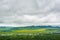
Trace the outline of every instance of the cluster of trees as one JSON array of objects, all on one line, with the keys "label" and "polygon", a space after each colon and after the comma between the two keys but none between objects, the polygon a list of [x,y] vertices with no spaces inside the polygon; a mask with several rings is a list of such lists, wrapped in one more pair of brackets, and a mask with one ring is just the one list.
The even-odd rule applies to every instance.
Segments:
[{"label": "cluster of trees", "polygon": [[60,34],[40,34],[38,35],[16,35],[12,36],[14,35],[10,36],[0,36],[0,40],[60,40]]}]

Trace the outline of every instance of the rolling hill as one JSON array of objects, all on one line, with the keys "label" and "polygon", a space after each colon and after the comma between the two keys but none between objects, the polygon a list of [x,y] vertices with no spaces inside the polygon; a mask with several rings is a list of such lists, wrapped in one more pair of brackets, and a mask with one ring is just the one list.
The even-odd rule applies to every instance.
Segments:
[{"label": "rolling hill", "polygon": [[0,34],[14,34],[12,35],[19,34],[33,34],[46,33],[60,33],[60,27],[58,26],[54,26],[56,27],[52,26],[32,26],[20,27],[10,27],[6,26],[8,27],[4,26],[2,27],[1,25],[0,30]]}]

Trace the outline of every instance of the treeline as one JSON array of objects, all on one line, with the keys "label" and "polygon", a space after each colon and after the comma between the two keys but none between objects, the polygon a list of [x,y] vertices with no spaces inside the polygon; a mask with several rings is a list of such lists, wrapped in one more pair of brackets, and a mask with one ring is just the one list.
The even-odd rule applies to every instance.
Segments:
[{"label": "treeline", "polygon": [[60,40],[60,34],[40,34],[38,35],[18,35],[6,36],[0,36],[0,40]]}]

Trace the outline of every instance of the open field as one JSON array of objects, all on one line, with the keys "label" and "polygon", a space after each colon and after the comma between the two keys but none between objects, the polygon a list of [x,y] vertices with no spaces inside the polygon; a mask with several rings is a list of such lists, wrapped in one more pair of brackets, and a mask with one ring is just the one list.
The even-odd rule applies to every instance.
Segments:
[{"label": "open field", "polygon": [[31,27],[30,28],[26,27],[25,28],[23,27],[24,28],[18,27],[15,28],[15,27],[10,28],[12,27],[8,28],[10,27],[1,27],[0,30],[0,40],[60,40],[60,28],[43,28]]},{"label": "open field", "polygon": [[37,34],[44,33],[42,34],[49,33],[60,33],[60,28],[39,28],[41,29],[38,28],[36,29],[8,29],[10,30],[5,29],[1,30],[0,28],[0,34],[9,34],[13,35],[20,34],[25,34],[23,35],[28,34]]}]

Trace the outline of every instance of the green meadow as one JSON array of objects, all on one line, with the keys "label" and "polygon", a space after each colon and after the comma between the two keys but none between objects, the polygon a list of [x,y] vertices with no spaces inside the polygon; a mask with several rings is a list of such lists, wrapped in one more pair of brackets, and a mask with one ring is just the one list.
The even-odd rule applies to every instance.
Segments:
[{"label": "green meadow", "polygon": [[13,28],[9,27],[1,27],[0,30],[0,40],[60,40],[60,28],[45,28],[33,27],[11,27]]}]

